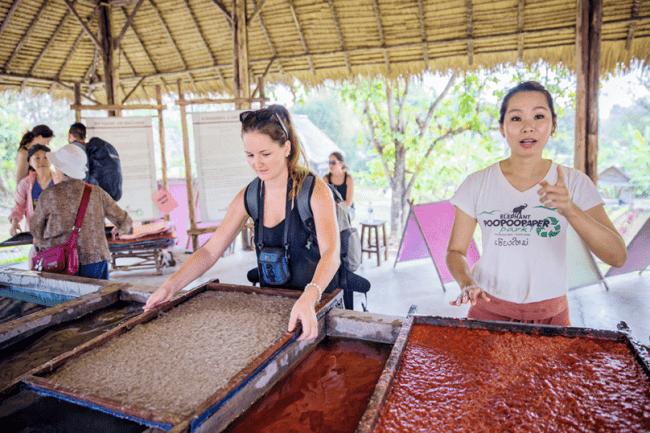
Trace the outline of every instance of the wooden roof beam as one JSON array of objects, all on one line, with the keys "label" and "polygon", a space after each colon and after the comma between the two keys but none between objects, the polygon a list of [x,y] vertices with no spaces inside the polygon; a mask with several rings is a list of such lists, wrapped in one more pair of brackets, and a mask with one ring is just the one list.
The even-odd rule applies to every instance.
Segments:
[{"label": "wooden roof beam", "polygon": [[160,13],[154,0],[149,0],[158,19],[162,27],[170,42],[182,64],[185,69],[187,69],[187,65],[169,29]]},{"label": "wooden roof beam", "polygon": [[[126,96],[123,99],[121,103],[123,106],[132,95],[140,86],[144,81],[146,78],[147,77],[142,77]],[[123,90],[123,86],[121,86],[122,88]]]},{"label": "wooden roof beam", "polygon": [[131,13],[128,17],[126,22],[117,38],[114,41],[113,47],[116,49],[118,48],[120,44],[122,39],[136,14],[142,4],[144,0],[138,0],[138,1]]},{"label": "wooden roof beam", "polygon": [[[137,31],[133,25],[130,25],[131,29],[134,33],[136,37],[137,42],[138,42],[145,53],[146,56],[153,68],[156,73],[160,71],[159,70],[153,60],[149,52],[142,42],[142,40]],[[128,19],[128,16],[125,10],[121,9],[125,17]]]},{"label": "wooden roof beam", "polygon": [[[21,84],[27,80],[45,83],[58,85],[67,90],[74,92],[74,88],[67,85],[58,80],[47,78],[26,76],[24,75],[8,73],[0,73],[0,78],[18,79],[22,79]],[[87,98],[90,102],[98,103],[95,99]],[[6,85],[13,85],[8,83],[3,84]]]},{"label": "wooden roof beam", "polygon": [[[83,29],[93,42],[98,49],[102,50],[101,44],[84,21],[81,18],[73,7],[72,3],[68,0],[63,0],[70,11],[77,20]],[[44,2],[45,5],[48,2]]]},{"label": "wooden roof beam", "polygon": [[8,71],[8,68],[22,48],[26,41],[29,36],[35,27],[36,23],[40,18],[44,11],[46,7],[48,2],[44,1],[41,5],[34,18],[30,24],[27,30],[19,42],[11,55],[4,64],[2,68],[3,71]]},{"label": "wooden roof beam", "polygon": [[[187,70],[187,64],[183,58],[182,54],[175,41],[169,29],[159,11],[154,1],[155,0],[149,0],[153,8],[155,13],[161,24],[171,44],[174,48],[182,64],[184,69]],[[190,73],[187,74],[189,80],[191,84],[195,87],[195,83]]]},{"label": "wooden roof beam", "polygon": [[[277,67],[280,74],[284,76],[284,72],[283,68],[281,64],[277,59],[277,52],[270,37],[268,30],[260,13],[257,17],[260,24],[272,54],[272,57],[276,59],[275,63]],[[254,5],[257,1],[252,0]]]},{"label": "wooden roof beam", "polygon": [[260,14],[261,10],[267,2],[269,0],[262,0],[260,3],[255,5],[255,1],[253,1],[255,8],[250,18],[247,18],[246,22],[247,26]]},{"label": "wooden roof beam", "polygon": [[390,74],[390,64],[387,51],[385,47],[386,44],[383,32],[383,27],[381,21],[381,17],[377,0],[373,0],[373,7],[375,14],[380,41],[387,73]]},{"label": "wooden roof beam", "polygon": [[336,11],[332,0],[328,0],[329,2],[331,12],[337,33],[341,47],[344,52],[344,59],[348,73],[352,74],[350,62],[348,54],[345,51],[345,45]]},{"label": "wooden roof beam", "polygon": [[220,68],[216,59],[213,54],[207,41],[203,33],[198,24],[198,22],[194,13],[187,1],[187,0],[182,2],[186,9],[191,19],[192,23],[202,42],[205,49],[208,54],[213,65],[217,73],[219,79],[223,87],[231,94],[233,93],[232,89],[227,85],[223,76]]},{"label": "wooden roof beam", "polygon": [[[627,36],[625,49],[628,51],[631,49],[631,45],[633,40],[637,22],[635,21],[630,23],[628,30],[628,34]],[[631,13],[631,17],[634,18],[638,17],[640,4],[640,0],[634,0]]]},{"label": "wooden roof beam", "polygon": [[420,23],[422,43],[423,58],[425,69],[429,69],[429,55],[428,51],[426,30],[425,23],[424,15],[423,0],[418,0],[418,15]]},{"label": "wooden roof beam", "polygon": [[233,26],[233,19],[231,14],[220,1],[216,0],[212,0],[212,1],[219,9],[221,11],[232,30]]},{"label": "wooden roof beam", "polygon": [[473,65],[473,56],[474,52],[473,39],[473,11],[472,0],[466,0],[466,5],[467,27],[467,33],[468,39],[467,43],[468,57],[468,65]]},{"label": "wooden roof beam", "polygon": [[21,0],[15,0],[11,7],[10,8],[4,20],[0,26],[0,36],[10,21]]},{"label": "wooden roof beam", "polygon": [[[65,68],[69,63],[72,56],[76,50],[81,40],[85,33],[83,29],[81,29],[79,34],[76,40],[73,44],[66,58],[58,72],[56,78],[56,80],[60,81],[60,77],[62,73]],[[94,9],[92,13],[86,21],[91,22],[98,10],[100,4],[97,4]]]},{"label": "wooden roof beam", "polygon": [[315,71],[312,58],[309,52],[303,32],[299,21],[293,0],[288,0],[288,2],[292,15],[294,21],[296,25],[299,36],[306,56],[313,76],[315,77]]},{"label": "wooden roof beam", "polygon": [[[43,49],[30,69],[29,74],[32,75],[47,51],[50,47],[56,38],[63,25],[70,14],[68,9],[60,21],[54,32]],[[72,0],[75,1],[77,0]]]},{"label": "wooden roof beam", "polygon": [[522,32],[523,32],[523,27],[524,21],[523,17],[524,7],[524,0],[519,0],[518,5],[517,23],[519,35],[518,34],[517,51],[517,60],[523,63],[524,36]]}]

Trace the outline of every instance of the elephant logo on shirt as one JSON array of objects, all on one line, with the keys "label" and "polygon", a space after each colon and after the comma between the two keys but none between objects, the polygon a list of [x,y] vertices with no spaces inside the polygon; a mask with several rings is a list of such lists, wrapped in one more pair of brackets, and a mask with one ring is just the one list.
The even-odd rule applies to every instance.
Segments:
[{"label": "elephant logo on shirt", "polygon": [[560,233],[561,227],[557,219],[553,217],[549,217],[544,220],[549,222],[549,224],[543,226],[537,227],[536,231],[538,235],[544,238],[551,238],[556,236]]},{"label": "elephant logo on shirt", "polygon": [[521,215],[521,213],[527,206],[527,204],[525,204],[514,208],[512,211],[513,214],[517,214]]}]

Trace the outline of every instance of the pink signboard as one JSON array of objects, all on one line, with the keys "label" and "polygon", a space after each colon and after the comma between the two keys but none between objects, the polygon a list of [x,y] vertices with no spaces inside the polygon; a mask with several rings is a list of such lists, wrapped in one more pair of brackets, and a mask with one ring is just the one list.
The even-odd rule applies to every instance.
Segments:
[{"label": "pink signboard", "polygon": [[[444,287],[444,283],[453,281],[453,277],[447,267],[445,258],[454,218],[454,207],[450,202],[440,202],[417,205],[411,205],[409,216],[400,245],[395,265],[399,262],[431,257]],[[473,239],[469,247],[467,258],[470,268],[479,260],[479,254]]]},{"label": "pink signboard", "polygon": [[627,247],[628,257],[626,261],[622,267],[618,268],[613,267],[609,269],[605,276],[608,277],[625,273],[637,271],[641,272],[647,268],[650,264],[650,217],[640,229]]}]

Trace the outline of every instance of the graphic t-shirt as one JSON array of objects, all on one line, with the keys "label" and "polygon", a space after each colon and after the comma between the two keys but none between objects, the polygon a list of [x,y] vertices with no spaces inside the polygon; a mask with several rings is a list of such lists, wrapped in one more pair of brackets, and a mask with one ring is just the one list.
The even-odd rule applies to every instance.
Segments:
[{"label": "graphic t-shirt", "polygon": [[[450,201],[461,210],[478,221],[482,235],[483,254],[471,271],[475,282],[489,294],[504,300],[517,303],[537,302],[562,296],[568,292],[568,272],[566,256],[568,221],[553,208],[544,208],[537,191],[542,187],[538,184],[526,191],[520,192],[510,184],[501,171],[498,162],[473,174],[464,181]],[[567,187],[574,204],[584,211],[604,203],[591,179],[583,173],[573,168],[562,167]],[[557,183],[557,166],[554,162],[544,178],[549,184]]]}]

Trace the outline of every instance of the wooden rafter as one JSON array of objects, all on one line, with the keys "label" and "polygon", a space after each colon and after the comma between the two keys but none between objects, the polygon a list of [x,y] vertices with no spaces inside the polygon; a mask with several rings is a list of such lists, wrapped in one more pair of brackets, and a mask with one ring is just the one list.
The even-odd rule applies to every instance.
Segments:
[{"label": "wooden rafter", "polygon": [[183,57],[181,52],[178,47],[173,36],[172,36],[170,31],[168,27],[160,13],[158,8],[154,0],[149,0],[158,19],[173,48],[182,64],[185,69],[187,69],[187,65]]},{"label": "wooden rafter", "polygon": [[7,72],[11,64],[20,51],[33,30],[36,24],[40,18],[44,11],[48,3],[44,1],[41,5],[39,9],[34,18],[30,24],[27,30],[19,42],[11,55],[7,60],[3,66],[2,70]]},{"label": "wooden rafter", "polygon": [[[85,33],[85,30],[81,29],[77,38],[73,44],[66,58],[58,72],[55,80],[60,80],[61,75],[66,66],[68,65],[72,57]],[[91,22],[98,10],[99,6],[97,4],[93,11],[86,21]]]},{"label": "wooden rafter", "polygon": [[233,20],[231,14],[221,2],[217,0],[212,0],[212,1],[219,9],[222,13],[232,30],[233,24]]},{"label": "wooden rafter", "polygon": [[267,2],[269,0],[262,0],[260,3],[255,5],[255,8],[252,14],[246,21],[247,25],[253,21],[261,11],[264,6]]},{"label": "wooden rafter", "polygon": [[256,87],[252,93],[251,92],[251,97],[255,97],[255,96],[258,92],[262,92],[263,90],[262,86],[260,85],[262,80],[265,78],[271,66],[274,62],[276,58],[271,58],[266,67],[263,73],[260,78],[261,80],[258,80],[258,83]]},{"label": "wooden rafter", "polygon": [[[333,2],[333,0],[328,0],[333,20],[337,33],[342,50],[345,51],[345,43],[342,34],[341,28],[339,22]],[[350,62],[349,57],[345,52],[344,55],[344,59],[348,73],[352,74]]]},{"label": "wooden rafter", "polygon": [[[69,0],[63,0],[70,11],[79,23],[98,49],[101,51],[102,47],[99,41],[95,36],[90,29],[78,14]],[[46,3],[48,2],[44,2],[44,4]]]},{"label": "wooden rafter", "polygon": [[315,77],[315,71],[313,63],[312,57],[309,53],[309,51],[304,34],[301,27],[297,14],[293,0],[288,0],[288,2],[296,28],[304,50],[305,54],[307,58],[312,75]]},{"label": "wooden rafter", "polygon": [[0,36],[10,21],[21,0],[15,0],[8,12],[4,20],[0,26]]},{"label": "wooden rafter", "polygon": [[220,81],[222,85],[228,92],[232,94],[232,89],[227,85],[223,76],[221,70],[215,57],[201,29],[198,24],[198,22],[194,13],[187,1],[185,0],[182,2],[185,7],[191,19],[193,25],[202,42],[205,49],[216,71]]},{"label": "wooden rafter", "polygon": [[140,86],[144,81],[147,78],[143,76],[131,90],[123,99],[121,103],[123,106],[131,96]]},{"label": "wooden rafter", "polygon": [[[264,35],[266,39],[273,57],[275,59],[275,63],[277,67],[280,74],[284,76],[284,72],[283,68],[281,64],[277,59],[278,54],[271,39],[267,28],[264,22],[264,20],[260,13],[257,17]],[[255,0],[252,0],[254,5],[256,3]]]},{"label": "wooden rafter", "polygon": [[144,0],[138,0],[137,4],[134,7],[131,13],[128,17],[126,22],[117,38],[115,40],[113,45],[116,50],[120,44],[122,39],[136,14],[142,4]]},{"label": "wooden rafter", "polygon": [[[140,45],[152,66],[154,70],[154,71],[159,72],[159,69],[158,69],[145,45],[142,43],[142,39],[133,25],[130,25],[131,29],[134,33],[136,37],[135,39]],[[121,9],[126,19],[127,18],[128,20],[128,15],[124,9]]]},{"label": "wooden rafter", "polygon": [[524,21],[523,17],[524,9],[524,0],[519,0],[518,5],[517,24],[518,28],[518,32],[517,57],[518,61],[523,61],[524,38],[523,31],[523,27]]},{"label": "wooden rafter", "polygon": [[[629,23],[628,33],[626,41],[626,45],[625,47],[628,52],[631,48],[632,42],[633,40],[637,22],[636,21]],[[631,13],[631,17],[634,18],[638,17],[640,4],[640,0],[634,0]]]},{"label": "wooden rafter", "polygon": [[427,39],[425,23],[423,3],[423,0],[418,0],[418,14],[420,25],[421,31],[422,45],[424,64],[426,70],[430,66],[428,65],[429,61],[429,56],[427,44]]},{"label": "wooden rafter", "polygon": [[57,36],[71,12],[68,9],[57,26],[53,34],[48,41],[46,45],[41,52],[33,64],[29,71],[29,75],[33,75],[40,62],[52,44],[55,40]]},{"label": "wooden rafter", "polygon": [[466,5],[467,27],[467,33],[468,39],[467,43],[468,57],[468,64],[473,66],[473,56],[474,52],[473,37],[473,11],[472,0],[466,0]]},{"label": "wooden rafter", "polygon": [[385,36],[384,38],[383,27],[381,20],[381,17],[377,0],[373,0],[373,7],[377,24],[378,31],[380,39],[381,48],[383,55],[386,68],[387,74],[390,74],[390,64],[386,47]]}]

